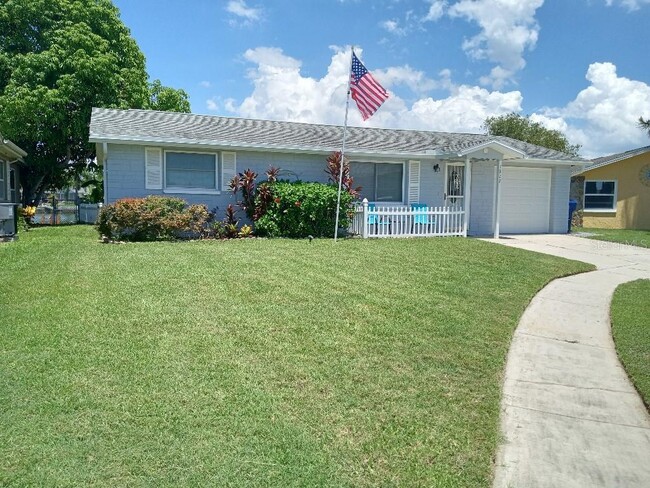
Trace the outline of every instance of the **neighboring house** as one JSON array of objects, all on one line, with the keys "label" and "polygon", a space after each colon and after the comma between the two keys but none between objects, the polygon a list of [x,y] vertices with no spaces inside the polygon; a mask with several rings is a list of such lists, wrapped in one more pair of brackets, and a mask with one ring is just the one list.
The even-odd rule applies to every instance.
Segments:
[{"label": "neighboring house", "polygon": [[583,226],[589,228],[638,229],[650,229],[650,145],[636,149],[595,159],[581,171],[575,173],[572,183],[571,197],[578,201],[578,209],[583,209]]},{"label": "neighboring house", "polygon": [[24,151],[9,140],[3,138],[0,133],[0,239],[14,238],[16,232],[18,205],[20,199],[19,190],[19,164],[26,155]]},{"label": "neighboring house", "polygon": [[[584,165],[586,161],[563,153],[504,137],[470,134],[349,127],[346,142],[346,156],[351,162],[351,174],[362,189],[362,198],[384,205],[405,205],[423,203],[429,206],[459,205],[469,214],[467,232],[472,235],[498,235],[502,233],[566,233],[571,173]],[[91,112],[90,141],[96,143],[98,160],[104,167],[105,204],[127,197],[142,197],[152,194],[166,194],[181,197],[191,203],[204,203],[211,209],[218,206],[221,210],[235,201],[227,187],[234,174],[249,168],[262,175],[270,165],[282,168],[285,175],[305,181],[326,181],[325,158],[341,148],[343,127],[333,126],[139,110],[95,109]]]}]

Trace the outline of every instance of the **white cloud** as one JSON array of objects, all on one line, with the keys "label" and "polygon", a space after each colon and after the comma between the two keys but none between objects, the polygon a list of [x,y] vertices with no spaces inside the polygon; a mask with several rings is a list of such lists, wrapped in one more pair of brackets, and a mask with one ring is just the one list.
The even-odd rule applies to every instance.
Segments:
[{"label": "white cloud", "polygon": [[218,111],[219,109],[218,97],[213,97],[207,100],[206,101],[206,106],[209,111]]},{"label": "white cloud", "polygon": [[404,36],[406,33],[406,29],[400,26],[398,20],[385,20],[379,24],[383,29],[392,34],[399,36]]},{"label": "white cloud", "polygon": [[630,11],[634,11],[639,9],[645,5],[650,5],[650,0],[606,0],[606,6],[619,5],[625,7]]},{"label": "white cloud", "polygon": [[209,81],[201,81],[198,85],[204,88],[210,88],[212,87],[212,83]]},{"label": "white cloud", "polygon": [[426,22],[430,21],[434,22],[440,19],[444,14],[447,7],[447,0],[430,0],[429,8],[427,13],[421,20],[422,22]]},{"label": "white cloud", "polygon": [[[449,131],[480,132],[485,117],[521,110],[522,95],[519,91],[506,92],[490,91],[482,87],[457,86],[452,83],[449,70],[440,71],[438,79],[432,80],[423,73],[408,66],[398,66],[372,70],[373,75],[387,88],[403,85],[416,95],[416,101],[408,102],[392,92],[390,97],[373,117],[365,124],[351,100],[349,119],[350,125]],[[349,53],[336,47],[326,74],[321,78],[304,77],[300,72],[301,62],[283,53],[281,49],[268,47],[259,47],[247,51],[243,58],[256,65],[247,73],[253,85],[253,91],[239,105],[231,100],[223,105],[229,112],[244,117],[317,123],[341,124],[344,118],[345,96],[349,66]],[[446,90],[449,95],[437,100],[424,95],[433,88]],[[361,49],[356,52],[361,57]]]},{"label": "white cloud", "polygon": [[262,16],[262,9],[250,7],[247,5],[245,0],[229,0],[224,10],[237,17],[237,19],[230,19],[230,25],[249,25],[254,22],[261,20]]},{"label": "white cloud", "polygon": [[543,5],[544,0],[461,0],[448,8],[448,14],[452,17],[460,17],[475,22],[480,26],[481,30],[477,35],[465,40],[462,47],[469,56],[475,59],[486,59],[497,64],[490,74],[482,78],[482,84],[490,84],[495,88],[499,89],[512,79],[519,70],[523,69],[526,63],[523,57],[523,52],[534,48],[538,38],[539,26],[535,19],[536,10]]},{"label": "white cloud", "polygon": [[440,87],[442,84],[429,78],[421,71],[415,70],[407,65],[402,66],[385,68],[373,70],[373,75],[380,79],[383,86],[387,89],[397,85],[404,85],[408,86],[410,90],[417,94],[422,94]]},{"label": "white cloud", "polygon": [[581,155],[590,158],[618,152],[649,144],[646,134],[636,127],[639,116],[650,117],[650,84],[618,76],[614,63],[592,63],[587,70],[586,78],[590,85],[578,93],[577,97],[564,107],[554,108],[547,108],[534,115],[535,119],[550,128],[557,128],[565,133],[571,143],[583,145]]}]

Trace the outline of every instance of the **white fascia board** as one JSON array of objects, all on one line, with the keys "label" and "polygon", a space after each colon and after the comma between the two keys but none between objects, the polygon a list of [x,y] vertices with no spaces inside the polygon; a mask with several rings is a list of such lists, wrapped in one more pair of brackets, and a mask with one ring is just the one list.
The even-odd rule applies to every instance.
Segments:
[{"label": "white fascia board", "polygon": [[0,146],[9,157],[21,159],[27,156],[27,153],[18,146],[9,140],[7,139],[3,139],[0,135]]},{"label": "white fascia board", "polygon": [[511,165],[518,166],[518,165],[525,166],[527,165],[532,166],[575,166],[581,168],[585,166],[588,162],[587,161],[581,162],[582,161],[566,160],[534,159],[529,158],[531,159],[515,159],[503,160],[507,165]]},{"label": "white fascia board", "polygon": [[509,156],[513,158],[525,158],[526,155],[525,152],[507,145],[499,141],[493,140],[473,146],[464,150],[459,152],[457,156],[465,156],[484,149],[492,149],[503,154],[505,156]]},{"label": "white fascia board", "polygon": [[[340,148],[317,148],[304,146],[251,144],[236,143],[238,144],[198,142],[178,139],[157,138],[153,137],[145,139],[140,138],[116,137],[99,137],[91,135],[89,139],[90,143],[104,143],[134,145],[162,145],[166,147],[187,148],[199,148],[215,150],[227,150],[234,151],[241,150],[275,152],[290,152],[294,151],[307,154],[328,155],[336,151],[340,151]],[[385,157],[401,159],[436,159],[435,155],[422,152],[411,153],[407,152],[377,151],[362,151],[350,149],[346,149],[345,156],[364,157]]]}]

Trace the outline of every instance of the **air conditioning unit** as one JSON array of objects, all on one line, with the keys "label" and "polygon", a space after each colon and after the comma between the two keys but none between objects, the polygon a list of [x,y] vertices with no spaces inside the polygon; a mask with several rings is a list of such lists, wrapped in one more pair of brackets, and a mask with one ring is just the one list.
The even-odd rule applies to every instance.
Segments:
[{"label": "air conditioning unit", "polygon": [[0,220],[8,220],[13,219],[14,215],[14,208],[13,204],[9,205],[0,205]]}]

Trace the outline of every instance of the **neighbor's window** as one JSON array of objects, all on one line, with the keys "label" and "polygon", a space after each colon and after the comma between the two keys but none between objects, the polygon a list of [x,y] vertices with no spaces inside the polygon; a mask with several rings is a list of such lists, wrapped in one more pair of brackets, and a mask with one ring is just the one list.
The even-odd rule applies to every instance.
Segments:
[{"label": "neighbor's window", "polygon": [[366,198],[372,202],[403,202],[403,179],[404,165],[401,163],[385,163],[353,162],[351,165],[351,175],[354,180],[354,186],[361,186],[361,198]]},{"label": "neighbor's window", "polygon": [[217,155],[204,153],[165,152],[165,188],[198,189],[204,189],[217,190]]},{"label": "neighbor's window", "polygon": [[0,161],[0,200],[6,200],[7,196],[6,171],[6,164],[4,161]]},{"label": "neighbor's window", "polygon": [[614,211],[616,208],[616,181],[610,180],[585,180],[584,203],[584,210],[589,211],[589,210]]}]

